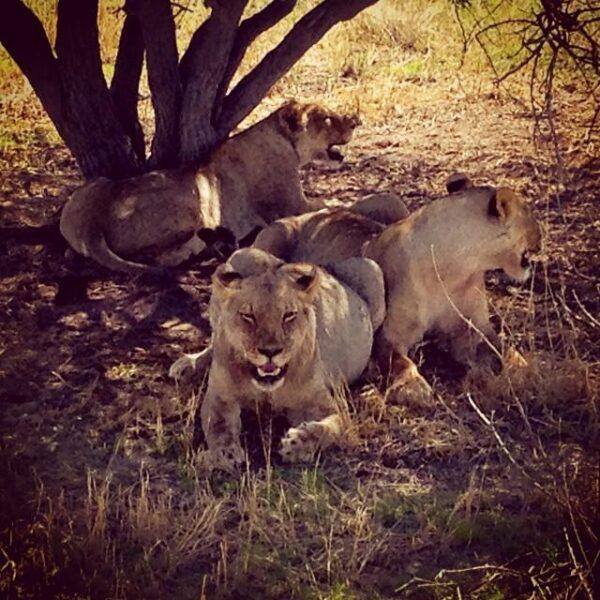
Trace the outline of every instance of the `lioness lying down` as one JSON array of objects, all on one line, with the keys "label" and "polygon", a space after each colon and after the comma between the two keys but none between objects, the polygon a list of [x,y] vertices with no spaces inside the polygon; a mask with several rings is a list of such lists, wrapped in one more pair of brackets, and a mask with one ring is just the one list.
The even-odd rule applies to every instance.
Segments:
[{"label": "lioness lying down", "polygon": [[177,265],[193,254],[200,252],[206,246],[196,233],[202,228],[225,227],[237,240],[281,217],[302,213],[309,209],[301,185],[299,167],[312,160],[326,158],[341,160],[342,156],[335,146],[348,143],[358,122],[355,117],[343,116],[316,105],[289,102],[262,121],[228,140],[214,152],[208,164],[198,169],[185,168],[153,172],[122,181],[99,178],[76,190],[63,208],[60,223],[61,233],[74,250],[113,270],[131,273],[141,273],[153,270],[147,263],[169,266]]},{"label": "lioness lying down", "polygon": [[209,312],[212,329],[212,357],[206,394],[201,407],[202,426],[211,456],[218,467],[231,471],[242,463],[244,455],[240,442],[240,408],[255,409],[268,402],[275,411],[284,413],[292,426],[282,440],[281,455],[288,461],[309,460],[318,450],[328,447],[342,432],[342,423],[333,394],[334,388],[343,382],[353,382],[366,367],[371,352],[374,330],[381,324],[384,314],[383,276],[378,266],[367,258],[353,258],[331,268],[333,275],[321,268],[303,263],[288,264],[262,251],[248,248],[236,252],[214,273]]},{"label": "lioness lying down", "polygon": [[[332,209],[326,208],[319,211],[306,213],[296,219],[278,221],[276,226],[266,229],[263,235],[259,234],[261,241],[267,245],[267,239],[274,239],[273,253],[289,262],[291,251],[295,243],[295,232],[301,228],[304,241],[301,249],[317,264],[330,264],[356,255],[356,244],[352,236],[353,226],[364,227],[365,232],[378,233],[384,231],[384,224],[390,224],[404,218],[409,214],[405,204],[396,194],[389,192],[383,192],[370,195],[357,201],[346,209]],[[178,381],[200,379],[209,367],[212,356],[212,345],[199,352],[184,354],[170,366],[169,376]],[[333,254],[326,244],[326,238],[320,239],[319,231],[327,229],[330,224],[338,221],[343,229],[345,243],[340,243],[340,238]],[[313,234],[317,237],[316,245],[323,251],[317,252],[309,240]],[[295,257],[294,262],[302,262],[300,251]],[[348,212],[352,213],[349,218]]]},{"label": "lioness lying down", "polygon": [[416,401],[428,400],[431,390],[406,353],[430,331],[448,335],[454,357],[461,362],[471,363],[482,358],[481,349],[498,342],[489,318],[483,274],[488,270],[501,269],[513,279],[523,282],[530,276],[529,254],[539,252],[541,239],[540,227],[525,201],[508,188],[472,187],[467,177],[451,178],[448,184],[450,195],[421,208],[393,225],[382,227],[349,211],[321,212],[279,220],[261,232],[254,245],[286,260],[322,263],[361,255],[371,258],[381,266],[385,278],[387,311],[385,320],[376,340],[376,354],[380,365],[394,375],[393,391]]}]

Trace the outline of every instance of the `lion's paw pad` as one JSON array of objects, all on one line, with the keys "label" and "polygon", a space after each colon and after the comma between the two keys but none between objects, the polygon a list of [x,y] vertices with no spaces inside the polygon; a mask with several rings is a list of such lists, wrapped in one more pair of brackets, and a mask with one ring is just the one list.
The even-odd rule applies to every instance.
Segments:
[{"label": "lion's paw pad", "polygon": [[193,375],[195,371],[195,361],[187,355],[184,355],[171,364],[169,369],[168,376],[178,382],[190,379]]},{"label": "lion's paw pad", "polygon": [[431,387],[424,378],[419,376],[404,382],[395,383],[390,387],[386,393],[386,400],[391,404],[398,405],[402,404],[415,408],[431,408],[433,404],[433,391]]},{"label": "lion's paw pad", "polygon": [[298,427],[290,428],[281,441],[280,455],[285,462],[308,462],[313,460],[315,455],[319,449],[321,439],[324,431],[319,423],[301,423]]}]

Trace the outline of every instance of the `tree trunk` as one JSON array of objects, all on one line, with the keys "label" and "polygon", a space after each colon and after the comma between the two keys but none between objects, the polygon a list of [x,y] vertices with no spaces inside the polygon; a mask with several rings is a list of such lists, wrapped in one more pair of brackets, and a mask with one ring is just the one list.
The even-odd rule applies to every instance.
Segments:
[{"label": "tree trunk", "polygon": [[[0,24],[0,40],[28,79],[63,139],[87,178],[98,176],[120,178],[137,174],[144,168],[163,168],[188,163],[199,164],[260,103],[274,83],[281,77],[333,26],[341,20],[349,19],[378,0],[323,0],[303,17],[274,49],[226,95],[231,82],[250,44],[260,35],[292,11],[298,0],[272,0],[250,17],[241,20],[250,0],[205,0],[211,11],[209,18],[199,27],[182,59],[178,60],[175,24],[170,0],[125,0],[126,18],[121,35],[113,79],[109,90],[102,69],[97,22],[98,0],[59,0],[55,56],[40,21],[22,0],[3,0]],[[155,130],[150,159],[145,163],[144,137],[137,113],[138,91],[145,51],[149,83],[155,115]]]},{"label": "tree trunk", "polygon": [[125,7],[127,14],[121,34],[110,91],[116,113],[123,128],[131,139],[133,148],[141,163],[145,163],[145,145],[143,131],[139,121],[137,108],[139,83],[142,71],[144,54],[144,42],[140,24],[136,15],[128,12],[131,2],[127,1]]},{"label": "tree trunk", "polygon": [[242,22],[236,33],[233,45],[230,54],[227,67],[220,83],[215,103],[215,110],[213,116],[213,121],[218,121],[219,113],[231,82],[245,55],[248,48],[256,38],[276,24],[294,10],[298,0],[272,0],[267,6]]},{"label": "tree trunk", "polygon": [[238,25],[248,0],[222,0],[213,4],[211,15],[194,36],[183,60],[185,81],[185,86],[180,124],[180,136],[181,140],[180,161],[184,164],[201,162],[207,157],[217,141],[216,131],[212,122],[212,118],[219,87],[227,68]]},{"label": "tree trunk", "polygon": [[2,17],[0,21],[0,40],[10,55],[17,64],[30,83],[40,101],[62,136],[62,132],[58,125],[61,120],[60,116],[61,106],[60,91],[57,62],[52,52],[51,46],[41,23],[34,13],[19,0],[6,0],[3,6]]},{"label": "tree trunk", "polygon": [[125,177],[139,172],[139,163],[129,138],[124,131],[118,119],[102,72],[97,27],[97,0],[59,0],[56,44],[57,58],[55,58],[42,26],[36,16],[19,0],[5,0],[0,29],[0,39],[28,79],[58,131],[77,161],[84,175],[88,178],[100,175],[116,177]]},{"label": "tree trunk", "polygon": [[97,25],[97,0],[59,0],[56,47],[59,67],[62,105],[61,116],[67,144],[75,156],[85,177],[104,175],[118,178],[132,175],[139,171],[139,162],[132,147],[131,141],[125,133],[116,115],[102,70]]},{"label": "tree trunk", "polygon": [[279,45],[268,53],[258,65],[240,81],[224,101],[218,125],[218,134],[220,138],[224,137],[248,115],[260,102],[276,82],[291,69],[294,64],[338,22],[350,19],[369,6],[375,4],[378,0],[325,0],[301,18]]},{"label": "tree trunk", "polygon": [[150,168],[175,166],[178,162],[179,148],[179,122],[181,107],[181,91],[175,25],[169,0],[141,0],[136,3],[138,15],[141,23],[145,46],[149,84],[155,116],[155,134],[153,140],[149,164]]}]

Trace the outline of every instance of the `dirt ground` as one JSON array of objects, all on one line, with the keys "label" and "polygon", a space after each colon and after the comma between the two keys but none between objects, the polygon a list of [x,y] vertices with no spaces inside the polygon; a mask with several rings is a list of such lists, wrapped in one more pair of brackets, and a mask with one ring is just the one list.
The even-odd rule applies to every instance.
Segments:
[{"label": "dirt ground", "polygon": [[[0,588],[7,598],[141,597],[210,598],[541,597],[589,597],[598,557],[599,502],[598,439],[598,363],[600,359],[599,228],[600,162],[569,146],[568,118],[563,120],[565,171],[559,173],[550,154],[531,143],[531,118],[521,105],[498,93],[476,94],[452,86],[428,99],[428,90],[414,83],[400,114],[382,126],[365,122],[346,151],[346,160],[339,168],[312,166],[304,171],[307,196],[343,204],[375,191],[396,190],[412,209],[443,195],[445,177],[460,169],[477,183],[512,185],[532,202],[546,232],[545,263],[538,265],[532,282],[518,288],[494,273],[488,278],[493,312],[506,337],[523,350],[531,364],[522,372],[497,376],[467,375],[430,341],[415,352],[438,395],[437,407],[429,411],[385,405],[373,382],[365,381],[352,392],[351,407],[357,434],[353,443],[323,456],[318,466],[281,466],[273,451],[273,466],[265,469],[259,436],[267,421],[248,421],[246,441],[256,460],[241,482],[201,469],[201,438],[194,420],[200,399],[193,389],[178,389],[167,376],[168,366],[184,351],[194,351],[206,344],[210,329],[202,314],[209,296],[209,276],[218,261],[209,260],[178,271],[174,282],[147,281],[111,274],[90,265],[79,294],[57,296],[60,286],[73,293],[77,284],[66,282],[63,255],[53,246],[20,244],[9,236],[0,241],[0,347],[1,447]],[[58,145],[34,139],[27,146],[2,155],[1,227],[41,224],[55,214],[80,179],[70,155]],[[576,98],[565,98],[563,111],[577,110]]]}]

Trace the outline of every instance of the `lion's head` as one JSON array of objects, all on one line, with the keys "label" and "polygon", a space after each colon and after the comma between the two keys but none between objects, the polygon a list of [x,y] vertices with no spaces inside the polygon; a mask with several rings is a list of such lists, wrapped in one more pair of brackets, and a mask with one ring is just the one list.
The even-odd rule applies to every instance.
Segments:
[{"label": "lion's head", "polygon": [[505,238],[503,245],[504,249],[498,256],[498,266],[511,278],[519,282],[525,282],[531,275],[531,268],[530,257],[541,250],[542,233],[539,225],[526,201],[510,189],[502,186],[493,192],[488,205],[488,214],[491,219],[497,220],[501,227],[501,235]]},{"label": "lion's head", "polygon": [[305,104],[294,101],[289,101],[276,112],[280,127],[284,134],[293,143],[302,165],[314,160],[328,160],[339,161],[343,160],[343,155],[336,146],[346,144],[351,140],[354,130],[361,122],[356,115],[341,115],[316,104]]},{"label": "lion's head", "polygon": [[542,234],[541,228],[526,201],[512,190],[506,187],[495,188],[475,188],[468,176],[462,173],[454,173],[446,180],[446,187],[449,194],[476,192],[478,190],[485,190],[490,194],[487,206],[487,216],[492,222],[498,233],[494,233],[495,240],[501,243],[492,245],[501,249],[496,251],[494,258],[497,268],[501,268],[510,278],[518,282],[525,282],[531,276],[531,267],[530,258],[541,250]]},{"label": "lion's head", "polygon": [[237,363],[254,385],[263,391],[273,391],[282,385],[290,370],[302,361],[306,361],[316,350],[316,320],[314,302],[319,284],[319,271],[315,266],[303,263],[286,264],[269,254],[257,249],[249,248],[236,251],[226,263],[218,268],[213,276],[213,296],[210,304],[216,303],[219,314],[216,336],[220,336],[228,350],[228,360]]}]

